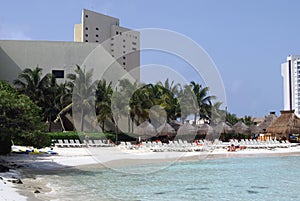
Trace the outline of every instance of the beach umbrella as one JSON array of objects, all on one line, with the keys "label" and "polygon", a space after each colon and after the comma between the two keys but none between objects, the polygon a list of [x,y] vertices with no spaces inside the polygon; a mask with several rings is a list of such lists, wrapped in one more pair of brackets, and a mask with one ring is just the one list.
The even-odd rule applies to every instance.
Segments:
[{"label": "beach umbrella", "polygon": [[217,133],[221,134],[225,134],[232,133],[233,131],[233,130],[229,125],[224,122],[221,122],[215,126],[214,129]]},{"label": "beach umbrella", "polygon": [[281,113],[280,117],[279,117],[275,120],[272,123],[267,129],[267,133],[270,133],[278,139],[283,138],[289,139],[291,133],[292,134],[300,134],[300,119],[299,117],[295,115],[294,110],[290,110],[292,111],[280,111]]},{"label": "beach umbrella", "polygon": [[170,134],[174,135],[175,134],[175,130],[170,124],[166,123],[164,123],[164,124],[157,128],[158,134],[160,136],[165,136]]},{"label": "beach umbrella", "polygon": [[197,135],[197,128],[196,128],[192,125],[186,122],[187,123],[185,123],[181,126],[179,128],[177,132],[176,139],[180,139],[189,141],[193,141],[194,140],[196,135]]},{"label": "beach umbrella", "polygon": [[180,127],[180,126],[184,125],[180,122],[176,120],[172,120],[168,123],[175,129],[176,132]]},{"label": "beach umbrella", "polygon": [[207,124],[204,124],[200,126],[197,131],[198,134],[205,134],[205,135],[213,133],[214,131],[213,127],[211,127],[211,126]]},{"label": "beach umbrella", "polygon": [[221,122],[215,126],[214,129],[215,130],[217,134],[221,135],[221,139],[224,140],[225,138],[225,134],[233,133],[234,132],[232,128],[227,124],[225,122]]},{"label": "beach umbrella", "polygon": [[253,124],[249,127],[251,134],[258,134],[262,132],[264,132],[262,131],[264,130],[259,127]]},{"label": "beach umbrella", "polygon": [[243,134],[250,134],[250,130],[248,126],[241,121],[237,122],[234,126],[233,124],[232,128],[236,133]]},{"label": "beach umbrella", "polygon": [[217,132],[215,132],[214,128],[207,124],[204,124],[200,126],[197,132],[197,134],[202,134],[206,135],[205,139],[210,141],[214,141],[215,139],[219,139],[220,136],[219,135]]},{"label": "beach umbrella", "polygon": [[137,137],[141,137],[142,139],[146,139],[150,138],[154,136],[156,136],[157,132],[154,126],[148,121],[144,121],[144,122],[140,124],[136,129],[135,127],[134,133]]},{"label": "beach umbrella", "polygon": [[275,113],[276,112],[270,112],[270,114],[265,118],[263,122],[258,125],[258,127],[262,129],[263,131],[267,131],[265,130],[278,118]]}]

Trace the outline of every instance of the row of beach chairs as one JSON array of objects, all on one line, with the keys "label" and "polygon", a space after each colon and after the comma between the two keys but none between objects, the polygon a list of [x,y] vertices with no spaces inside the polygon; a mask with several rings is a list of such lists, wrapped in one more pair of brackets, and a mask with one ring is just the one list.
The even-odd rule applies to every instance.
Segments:
[{"label": "row of beach chairs", "polygon": [[230,140],[230,144],[234,144],[236,146],[246,146],[247,148],[254,149],[266,149],[283,148],[287,148],[297,146],[297,144],[291,143],[290,142],[286,140],[282,140],[281,142],[277,140],[270,140],[262,141],[254,139],[249,139],[251,140],[245,139],[246,140],[242,139],[240,141],[231,139],[233,140]]},{"label": "row of beach chairs", "polygon": [[208,141],[204,140],[205,141],[200,141],[197,143],[190,143],[185,140],[184,141],[180,139],[179,140],[169,141],[169,143],[163,143],[160,141],[156,142],[156,141],[141,142],[143,143],[136,145],[134,145],[130,142],[120,142],[120,145],[117,146],[121,149],[130,149],[141,150],[159,152],[173,151],[174,152],[184,152],[203,151],[207,151],[211,148],[210,144],[212,144]]},{"label": "row of beach chairs", "polygon": [[118,147],[122,149],[130,149],[152,151],[158,152],[171,151],[181,152],[202,151],[211,151],[215,149],[228,149],[228,147],[232,145],[236,146],[240,146],[249,149],[266,149],[283,148],[287,148],[297,146],[297,144],[290,143],[289,141],[284,141],[280,142],[276,140],[261,141],[253,139],[247,140],[249,139],[243,139],[239,141],[232,139],[228,142],[223,142],[217,139],[213,141],[205,140],[197,140],[196,142],[190,143],[186,141],[180,139],[173,141],[169,141],[169,143],[163,143],[159,141],[157,142],[153,141],[143,142],[141,144],[135,145],[130,142],[121,142]]},{"label": "row of beach chairs", "polygon": [[58,139],[57,142],[54,143],[56,147],[74,147],[72,148],[79,147],[106,147],[113,146],[113,144],[108,144],[106,140],[83,140],[83,143],[82,143],[77,139],[69,139],[62,140],[64,139]]}]

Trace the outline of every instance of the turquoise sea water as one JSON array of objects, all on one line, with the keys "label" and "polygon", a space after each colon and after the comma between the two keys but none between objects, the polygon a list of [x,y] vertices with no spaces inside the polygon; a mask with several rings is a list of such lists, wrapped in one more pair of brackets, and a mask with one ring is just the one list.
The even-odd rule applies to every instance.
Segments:
[{"label": "turquoise sea water", "polygon": [[55,200],[144,200],[226,200],[230,201],[237,200],[285,200],[300,200],[300,156],[292,156],[290,157],[241,158],[234,158],[214,159],[190,162],[176,163],[160,171],[146,174],[135,175],[126,173],[130,168],[134,168],[141,172],[147,172],[147,166],[144,165],[136,167],[123,167],[124,172],[117,171],[106,168],[89,168],[88,170],[76,171],[69,171],[54,175],[42,176],[48,181],[54,192],[51,196]]}]

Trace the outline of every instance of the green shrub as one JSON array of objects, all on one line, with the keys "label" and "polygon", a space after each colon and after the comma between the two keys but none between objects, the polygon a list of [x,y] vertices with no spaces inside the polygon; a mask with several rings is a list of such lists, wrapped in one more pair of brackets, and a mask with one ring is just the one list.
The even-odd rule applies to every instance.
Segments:
[{"label": "green shrub", "polygon": [[25,135],[14,137],[12,139],[15,145],[28,146],[32,146],[36,148],[40,148],[47,147],[51,145],[51,140],[50,136],[45,133],[43,133],[39,131],[33,131],[32,133]]}]

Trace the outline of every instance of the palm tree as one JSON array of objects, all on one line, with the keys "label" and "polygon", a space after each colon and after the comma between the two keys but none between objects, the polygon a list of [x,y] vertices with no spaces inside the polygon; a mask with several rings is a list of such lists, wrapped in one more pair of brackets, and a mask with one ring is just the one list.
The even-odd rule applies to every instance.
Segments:
[{"label": "palm tree", "polygon": [[220,108],[222,104],[222,102],[217,102],[213,104],[210,108],[209,112],[210,120],[213,125],[216,125],[221,122],[224,122],[226,114],[226,111],[221,109]]},{"label": "palm tree", "polygon": [[76,113],[72,115],[74,120],[79,116],[80,126],[79,130],[82,131],[84,130],[84,125],[85,117],[90,114],[90,112],[94,111],[94,107],[95,99],[94,91],[96,90],[96,81],[92,82],[93,69],[87,72],[86,73],[84,68],[83,71],[80,66],[76,65],[75,74],[68,74],[67,77],[70,81],[65,84],[68,88],[68,93],[63,97],[67,97],[67,99],[69,99],[71,94],[72,94],[72,102],[70,103],[66,106],[59,112],[55,121],[59,121],[58,120],[63,113],[70,111],[72,107],[74,112]]},{"label": "palm tree", "polygon": [[183,90],[181,90],[179,98],[180,111],[180,115],[181,121],[183,124],[188,116],[194,114],[196,110],[197,111],[199,110],[198,105],[197,99],[194,93],[193,92],[192,87],[189,85],[185,85]]},{"label": "palm tree", "polygon": [[165,81],[163,85],[163,83],[159,81],[157,84],[163,87],[168,90],[173,94],[174,94],[175,98],[176,96],[177,98],[180,93],[181,89],[181,85],[178,83],[176,84],[175,85],[173,80],[170,84],[169,79],[166,79],[166,81]]},{"label": "palm tree", "polygon": [[236,115],[237,114],[229,113],[230,112],[226,113],[226,121],[232,125],[236,124],[239,120]]},{"label": "palm tree", "polygon": [[126,100],[126,97],[121,92],[117,91],[115,91],[112,95],[111,102],[112,100],[111,109],[113,114],[113,118],[115,125],[115,136],[116,134],[115,142],[117,145],[118,141],[118,136],[119,124],[119,120],[124,116],[128,114],[128,100]]},{"label": "palm tree", "polygon": [[178,110],[179,106],[178,101],[178,99],[176,98],[174,93],[178,93],[178,88],[179,84],[174,87],[173,86],[173,81],[171,85],[168,82],[168,80],[166,80],[165,85],[164,87],[159,81],[156,85],[151,84],[147,85],[148,87],[148,92],[150,96],[150,100],[152,101],[152,105],[150,106],[158,105],[164,109],[167,113],[167,121],[170,122],[170,120],[175,120],[179,115],[180,114]]},{"label": "palm tree", "polygon": [[50,85],[50,80],[51,74],[47,74],[42,77],[42,69],[38,67],[37,66],[34,70],[27,68],[23,70],[23,72],[19,74],[17,79],[13,82],[17,90],[22,93],[28,96],[36,103],[40,106],[44,102],[45,94],[44,94],[46,90]]},{"label": "palm tree", "polygon": [[111,97],[113,93],[112,86],[111,88],[112,83],[111,81],[108,85],[106,81],[107,80],[100,80],[98,83],[96,91],[96,113],[98,122],[101,122],[100,128],[101,126],[103,133],[105,130],[105,121],[108,119],[112,119],[111,102]]},{"label": "palm tree", "polygon": [[209,111],[212,104],[211,101],[217,97],[208,95],[209,89],[210,88],[206,87],[203,88],[201,84],[195,83],[193,80],[190,84],[192,87],[192,89],[196,97],[199,109],[200,110],[195,111],[194,114],[194,121],[196,124],[197,117],[199,114],[200,119],[204,119],[208,120],[209,118]]},{"label": "palm tree", "polygon": [[54,102],[56,94],[57,86],[55,77],[49,73],[43,76],[42,75],[42,68],[37,67],[32,70],[28,68],[25,69],[19,74],[17,79],[13,82],[16,88],[19,92],[24,94],[30,97],[36,104],[42,108],[43,120],[50,122],[49,131],[51,126],[52,117],[58,112]]},{"label": "palm tree", "polygon": [[50,84],[46,90],[45,88],[44,94],[44,98],[43,109],[45,117],[47,117],[47,121],[49,125],[48,127],[48,131],[51,132],[52,118],[53,120],[60,110],[61,106],[57,101],[59,98],[60,94],[60,90],[59,86],[56,82],[56,80],[55,76],[52,75],[50,78]]},{"label": "palm tree", "polygon": [[128,104],[126,108],[127,109],[128,123],[128,133],[133,133],[135,122],[134,122],[136,114],[140,113],[139,112],[138,107],[135,107],[139,105],[139,101],[138,101],[141,96],[136,94],[139,92],[138,90],[140,86],[137,82],[132,83],[127,79],[123,79],[119,81],[120,91],[121,92],[123,97],[124,97],[124,101],[128,101]]},{"label": "palm tree", "polygon": [[251,116],[249,116],[245,115],[244,118],[240,118],[242,119],[240,120],[248,126],[255,124],[254,123],[255,118],[254,118]]}]

